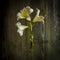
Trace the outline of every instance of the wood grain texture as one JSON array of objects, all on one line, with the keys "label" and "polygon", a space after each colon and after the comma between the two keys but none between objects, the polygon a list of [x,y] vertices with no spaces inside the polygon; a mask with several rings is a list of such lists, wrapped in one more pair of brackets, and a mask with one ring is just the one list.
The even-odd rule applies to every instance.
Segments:
[{"label": "wood grain texture", "polygon": [[[59,8],[58,3],[59,5],[58,1],[59,2],[58,0],[54,1],[56,0],[49,0],[51,1],[47,0],[15,0],[17,1],[13,0],[10,0],[6,1],[5,7],[4,5],[2,10],[3,10],[4,17],[3,15],[3,19],[2,23],[3,21],[2,36],[2,59],[11,60],[60,60],[60,50],[59,52],[60,48],[59,45],[60,47],[59,32],[59,18],[60,20],[59,13],[60,15],[59,10]],[[17,32],[16,33],[17,29],[16,25],[15,25],[17,21],[16,16],[16,15],[20,10],[21,9],[25,7],[26,6],[28,5],[30,6],[35,10],[37,8],[39,8],[41,10],[41,14],[39,15],[46,15],[44,29],[42,23],[36,23],[36,25],[33,29],[34,35],[35,33],[34,45],[35,43],[34,47],[34,51],[32,54],[30,48],[30,43],[29,38],[30,32],[28,30],[24,32],[23,38],[22,36],[21,38]],[[43,31],[45,32],[45,35],[44,40],[43,42],[42,37],[41,35]],[[21,21],[22,24],[28,25],[29,23],[25,21]],[[32,17],[34,17],[33,15],[36,13],[32,14]],[[57,21],[57,26],[56,24]],[[54,27],[55,25],[55,29]],[[43,28],[44,30],[42,30]],[[44,43],[44,47],[43,45]]]}]

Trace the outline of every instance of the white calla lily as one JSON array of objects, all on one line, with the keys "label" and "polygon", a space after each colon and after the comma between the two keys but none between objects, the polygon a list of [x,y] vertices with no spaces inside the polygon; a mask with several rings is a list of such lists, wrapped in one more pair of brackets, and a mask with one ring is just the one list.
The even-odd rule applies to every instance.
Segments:
[{"label": "white calla lily", "polygon": [[21,35],[19,36],[23,36],[23,31],[27,28],[29,27],[24,25],[23,24],[22,26],[20,22],[17,22],[16,25],[18,28],[17,32]]},{"label": "white calla lily", "polygon": [[28,19],[26,20],[31,21],[31,19],[30,15],[33,11],[33,9],[28,6],[27,7],[22,9],[21,11],[20,9],[20,13],[19,11],[17,15],[17,20],[22,19]]},{"label": "white calla lily", "polygon": [[39,16],[40,11],[41,10],[37,9],[37,13],[34,19],[33,18],[33,22],[43,22],[44,25],[44,17],[43,16]]}]

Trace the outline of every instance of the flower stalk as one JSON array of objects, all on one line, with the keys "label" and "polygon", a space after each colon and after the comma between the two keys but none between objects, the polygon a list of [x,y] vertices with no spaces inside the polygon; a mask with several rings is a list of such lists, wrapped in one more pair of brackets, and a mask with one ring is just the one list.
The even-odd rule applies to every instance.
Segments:
[{"label": "flower stalk", "polygon": [[34,40],[33,28],[33,22],[31,20],[30,25],[30,39],[32,49],[34,45],[33,39]]},{"label": "flower stalk", "polygon": [[[33,52],[34,46],[34,37],[33,30],[34,24],[38,22],[42,22],[44,25],[44,17],[39,15],[40,13],[40,11],[37,7],[36,11],[37,10],[35,17],[32,19],[30,15],[31,15],[31,12],[32,14],[34,10],[29,6],[26,6],[28,7],[24,7],[21,11],[20,9],[20,12],[17,13],[17,21],[21,20],[22,19],[28,21],[29,21],[29,26],[23,25],[22,26],[21,22],[17,22],[16,27],[17,25],[18,30],[17,31],[20,35],[22,37],[25,29],[29,28],[30,34],[30,38],[29,39],[31,44],[31,48]],[[43,37],[44,37],[44,36],[43,35]]]}]

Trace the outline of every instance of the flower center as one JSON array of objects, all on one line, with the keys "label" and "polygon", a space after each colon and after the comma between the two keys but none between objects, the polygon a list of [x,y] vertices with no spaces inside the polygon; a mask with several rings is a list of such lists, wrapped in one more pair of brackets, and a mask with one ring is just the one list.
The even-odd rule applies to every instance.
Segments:
[{"label": "flower center", "polygon": [[26,18],[29,16],[29,12],[27,11],[23,11],[22,14],[23,17]]}]

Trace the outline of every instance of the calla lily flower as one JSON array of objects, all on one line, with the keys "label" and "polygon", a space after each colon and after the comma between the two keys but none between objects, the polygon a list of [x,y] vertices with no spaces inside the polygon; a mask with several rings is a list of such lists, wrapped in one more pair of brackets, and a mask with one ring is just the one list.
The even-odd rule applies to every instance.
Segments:
[{"label": "calla lily flower", "polygon": [[37,13],[34,19],[33,18],[33,22],[43,22],[44,25],[44,17],[43,16],[39,16],[40,11],[41,10],[37,9]]},{"label": "calla lily flower", "polygon": [[23,31],[27,28],[29,27],[24,25],[23,24],[22,26],[20,22],[17,22],[16,25],[18,28],[17,32],[21,35],[19,36],[23,36]]},{"label": "calla lily flower", "polygon": [[17,15],[17,20],[21,19],[25,19],[29,21],[31,21],[31,19],[30,15],[33,11],[33,9],[28,6],[27,7],[21,10],[20,9],[20,13],[19,11]]}]

